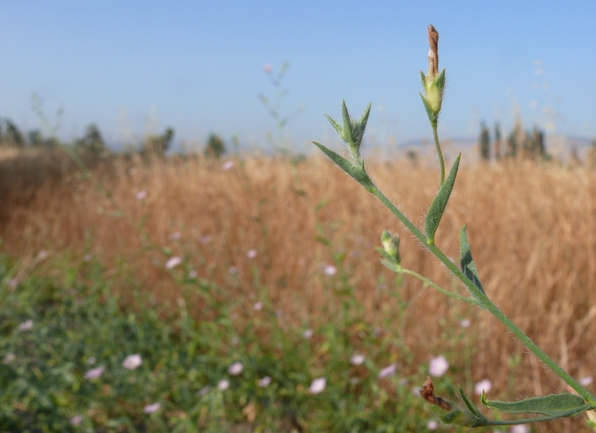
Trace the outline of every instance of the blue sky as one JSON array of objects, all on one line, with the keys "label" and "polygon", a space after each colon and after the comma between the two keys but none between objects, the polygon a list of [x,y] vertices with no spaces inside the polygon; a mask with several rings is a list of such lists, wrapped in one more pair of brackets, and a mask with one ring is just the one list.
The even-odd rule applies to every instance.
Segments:
[{"label": "blue sky", "polygon": [[275,122],[258,99],[260,93],[272,98],[276,93],[262,67],[272,65],[274,74],[286,60],[290,65],[282,84],[289,91],[281,101],[281,113],[290,114],[302,106],[302,111],[286,128],[287,136],[298,148],[313,140],[329,142],[335,136],[323,114],[339,117],[341,101],[345,99],[353,115],[359,115],[369,102],[373,102],[368,139],[375,144],[403,142],[432,137],[420,98],[419,69],[426,71],[428,46],[426,28],[431,22],[440,33],[440,68],[446,67],[448,84],[439,131],[444,138],[476,137],[481,119],[490,125],[499,120],[506,131],[512,126],[514,110],[519,109],[526,126],[537,124],[562,134],[596,137],[596,81],[591,77],[596,69],[596,3],[592,0],[558,2],[552,1],[264,1],[56,1],[0,0],[0,117],[10,117],[24,130],[40,127],[39,117],[31,110],[33,92],[43,100],[43,110],[63,138],[70,139],[82,135],[87,124],[96,123],[109,142],[124,142],[174,126],[177,142],[203,143],[211,131],[220,134],[228,142],[235,136],[243,146],[267,146],[266,131],[276,132]]}]

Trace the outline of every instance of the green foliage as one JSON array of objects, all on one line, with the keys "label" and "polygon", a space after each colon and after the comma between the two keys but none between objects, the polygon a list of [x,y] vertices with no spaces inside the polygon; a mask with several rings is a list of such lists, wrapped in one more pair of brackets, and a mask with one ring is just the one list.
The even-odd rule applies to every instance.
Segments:
[{"label": "green foliage", "polygon": [[586,403],[584,399],[576,395],[565,393],[532,398],[514,402],[504,402],[487,400],[484,392],[482,395],[482,404],[492,409],[507,413],[516,414],[523,414],[534,413],[552,416],[572,416],[581,413],[590,408]]},{"label": "green foliage", "polygon": [[164,157],[166,152],[170,148],[175,132],[173,128],[169,127],[164,132],[162,135],[148,137],[144,145],[144,153],[148,155],[152,155],[162,157]]},{"label": "green foliage", "polygon": [[[483,394],[482,402],[489,408],[512,414],[539,413],[545,417],[502,421],[491,421],[484,417],[470,399],[460,389],[460,397],[464,405],[449,402],[443,398],[435,396],[432,382],[429,377],[420,392],[425,400],[445,411],[439,416],[443,423],[472,427],[503,425],[544,421],[576,415],[596,408],[596,398],[547,355],[526,335],[488,298],[480,281],[479,274],[472,257],[465,225],[460,232],[461,270],[435,244],[435,234],[445,210],[454,185],[459,165],[461,153],[457,158],[446,180],[444,174],[444,162],[437,132],[437,123],[441,108],[444,71],[437,77],[438,59],[438,34],[432,25],[428,27],[430,48],[429,61],[429,77],[420,72],[425,95],[420,95],[431,125],[441,168],[440,189],[431,206],[424,222],[425,235],[371,182],[363,182],[364,175],[369,180],[360,153],[360,146],[366,122],[355,123],[350,119],[344,102],[342,106],[344,125],[340,125],[327,116],[342,139],[349,145],[356,166],[319,143],[314,143],[339,166],[379,199],[430,252],[435,255],[468,290],[471,298],[443,289],[416,272],[403,268],[397,259],[389,242],[392,236],[386,230],[381,237],[384,249],[376,248],[382,257],[381,262],[396,273],[414,276],[440,292],[454,298],[475,304],[488,311],[501,322],[541,361],[562,379],[577,395],[563,394],[532,398],[518,402],[508,402],[488,401]],[[521,132],[520,122],[508,140],[508,156],[516,156],[521,142],[526,155],[545,155],[543,135],[537,128],[530,139]],[[483,156],[488,161],[490,136],[484,125],[481,140]],[[354,125],[358,126],[358,146],[353,138]]]},{"label": "green foliage", "polygon": [[447,205],[449,199],[454,185],[461,157],[461,152],[456,159],[445,182],[442,185],[437,195],[433,201],[425,219],[425,223],[424,224],[429,244],[433,244],[435,234]]},{"label": "green foliage", "polygon": [[95,124],[92,124],[87,127],[85,135],[74,143],[79,148],[86,151],[90,152],[94,154],[98,154],[106,150],[106,146],[101,133],[99,129]]},{"label": "green foliage", "polygon": [[224,155],[227,151],[225,144],[222,138],[218,135],[213,133],[209,135],[204,153],[206,157],[211,158],[215,158],[217,159]]},{"label": "green foliage", "polygon": [[[302,331],[280,325],[269,300],[261,294],[264,307],[253,315],[247,326],[238,326],[232,317],[234,311],[243,311],[243,299],[221,297],[226,289],[207,280],[188,278],[183,264],[169,272],[186,289],[176,308],[158,303],[139,290],[132,278],[126,296],[134,299],[134,307],[125,307],[122,299],[114,294],[108,274],[98,261],[85,262],[57,258],[46,266],[59,271],[60,279],[33,274],[14,280],[25,271],[14,265],[4,256],[0,256],[0,423],[3,431],[84,431],[156,432],[171,431],[189,432],[262,431],[426,432],[426,418],[421,399],[411,392],[411,384],[422,380],[418,373],[409,378],[402,375],[379,380],[379,365],[386,365],[387,352],[395,352],[392,339],[374,338],[372,327],[363,320],[361,306],[356,300],[343,265],[345,253],[336,253],[333,260],[339,271],[331,283],[343,313],[312,331],[317,339],[305,340]],[[326,388],[318,394],[309,392],[313,379],[326,378]],[[142,363],[133,369],[123,366],[126,357],[139,354]],[[349,357],[358,352],[367,354],[364,363],[351,366]],[[358,350],[352,345],[355,324],[361,336]],[[229,367],[238,362],[242,364],[242,372],[232,373]],[[193,303],[204,306],[202,310],[191,309]],[[414,417],[413,408],[424,415]]]}]

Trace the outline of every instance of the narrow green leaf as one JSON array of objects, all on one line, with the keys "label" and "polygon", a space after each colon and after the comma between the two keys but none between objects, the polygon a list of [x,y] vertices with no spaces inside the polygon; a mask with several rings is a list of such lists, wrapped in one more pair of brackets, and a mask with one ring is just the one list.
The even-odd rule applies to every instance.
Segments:
[{"label": "narrow green leaf", "polygon": [[461,152],[456,159],[447,178],[441,187],[437,195],[433,201],[427,214],[424,225],[427,236],[430,243],[434,243],[434,236],[444,212],[456,179],[458,169],[461,156]]},{"label": "narrow green leaf", "polygon": [[329,149],[323,145],[316,142],[312,142],[319,148],[334,162],[348,174],[369,191],[375,186],[372,181],[365,171],[355,165],[340,155]]},{"label": "narrow green leaf", "polygon": [[343,133],[342,138],[345,142],[351,146],[354,146],[353,133],[352,128],[352,124],[347,107],[344,100],[342,100],[342,106],[343,128]]},{"label": "narrow green leaf", "polygon": [[532,398],[515,402],[506,402],[486,400],[485,394],[483,392],[481,399],[482,404],[492,409],[507,413],[518,414],[535,413],[552,416],[568,416],[573,414],[580,413],[589,408],[584,399],[579,396],[570,393],[556,394],[545,396]]},{"label": "narrow green leaf", "polygon": [[487,421],[487,420],[475,405],[468,397],[460,387],[459,392],[459,393],[462,399],[466,405],[469,411],[478,419],[483,421]]},{"label": "narrow green leaf", "polygon": [[340,136],[341,137],[343,138],[343,128],[333,119],[330,116],[326,115],[325,115],[328,120]]},{"label": "narrow green leaf", "polygon": [[467,236],[466,232],[467,226],[463,226],[460,232],[460,262],[462,271],[466,277],[470,279],[478,289],[485,293],[482,285],[480,281],[476,266],[473,260]]}]

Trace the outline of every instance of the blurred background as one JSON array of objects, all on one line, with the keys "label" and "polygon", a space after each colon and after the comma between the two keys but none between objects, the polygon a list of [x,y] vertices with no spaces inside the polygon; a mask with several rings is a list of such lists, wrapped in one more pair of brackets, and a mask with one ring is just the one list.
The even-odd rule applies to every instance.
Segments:
[{"label": "blurred background", "polygon": [[[428,46],[425,28],[432,23],[440,33],[440,67],[447,69],[448,85],[440,131],[443,138],[464,144],[477,139],[483,120],[491,132],[498,121],[505,135],[514,128],[517,116],[526,128],[538,127],[546,133],[547,142],[560,145],[563,136],[573,146],[586,147],[596,132],[592,107],[596,85],[588,76],[596,67],[596,57],[590,54],[596,38],[591,29],[596,10],[594,1],[565,2],[535,1],[372,2],[179,1],[174,3],[137,1],[75,2],[3,1],[0,31],[1,82],[0,117],[8,118],[24,132],[37,129],[48,133],[32,106],[41,107],[56,136],[68,142],[84,136],[87,126],[94,123],[111,149],[134,145],[147,136],[173,127],[172,149],[194,149],[203,145],[210,133],[216,133],[224,140],[242,147],[265,148],[270,141],[280,139],[279,120],[287,119],[283,140],[297,150],[310,150],[310,141],[324,141],[335,135],[323,115],[339,116],[341,99],[345,99],[354,113],[360,113],[370,101],[373,105],[368,135],[370,145],[401,147],[432,139],[419,97],[419,70],[426,71]],[[278,120],[271,117],[271,107],[276,109]]]}]

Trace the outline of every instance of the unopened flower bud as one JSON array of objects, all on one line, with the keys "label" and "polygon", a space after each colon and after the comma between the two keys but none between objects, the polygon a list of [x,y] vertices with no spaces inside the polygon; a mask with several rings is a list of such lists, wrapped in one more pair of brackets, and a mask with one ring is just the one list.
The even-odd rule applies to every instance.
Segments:
[{"label": "unopened flower bud", "polygon": [[421,70],[421,79],[425,94],[422,98],[430,119],[434,123],[437,119],[442,105],[443,93],[445,85],[445,69],[439,73],[439,60],[438,49],[439,33],[431,24],[428,28],[429,50],[428,59],[429,67],[426,76]]},{"label": "unopened flower bud", "polygon": [[385,230],[381,236],[381,241],[384,249],[389,255],[395,259],[398,264],[401,262],[401,258],[399,248],[400,243],[400,239],[399,235],[392,235],[389,231]]}]

